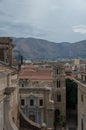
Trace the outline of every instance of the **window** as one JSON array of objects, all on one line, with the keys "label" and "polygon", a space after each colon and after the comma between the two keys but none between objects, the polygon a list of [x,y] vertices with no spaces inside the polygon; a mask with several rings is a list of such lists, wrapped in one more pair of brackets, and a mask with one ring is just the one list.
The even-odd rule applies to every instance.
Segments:
[{"label": "window", "polygon": [[84,126],[83,125],[83,118],[81,118],[81,130],[83,130]]},{"label": "window", "polygon": [[57,88],[60,88],[60,80],[57,80]]},{"label": "window", "polygon": [[85,77],[85,82],[86,80],[86,75]]},{"label": "window", "polygon": [[61,102],[61,95],[59,93],[57,96],[57,102]]},{"label": "window", "polygon": [[81,79],[83,80],[83,75],[81,75]]},{"label": "window", "polygon": [[83,94],[81,94],[81,100],[83,103],[84,98],[83,100]]},{"label": "window", "polygon": [[57,70],[57,74],[59,74],[58,68]]},{"label": "window", "polygon": [[22,87],[24,87],[24,83],[22,83]]},{"label": "window", "polygon": [[39,101],[39,105],[42,106],[43,106],[43,100],[41,98]]},{"label": "window", "polygon": [[24,106],[25,104],[25,100],[23,99],[21,99],[21,105]]},{"label": "window", "polygon": [[30,101],[30,106],[34,106],[34,100],[32,98]]}]

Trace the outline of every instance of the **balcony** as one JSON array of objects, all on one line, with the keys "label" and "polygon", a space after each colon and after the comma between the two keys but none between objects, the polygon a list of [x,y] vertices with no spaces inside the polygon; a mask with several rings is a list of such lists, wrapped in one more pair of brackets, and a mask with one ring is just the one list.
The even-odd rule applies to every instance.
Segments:
[{"label": "balcony", "polygon": [[5,87],[5,91],[4,94],[9,95],[13,92],[14,92],[16,88],[14,87],[7,87],[6,89]]}]

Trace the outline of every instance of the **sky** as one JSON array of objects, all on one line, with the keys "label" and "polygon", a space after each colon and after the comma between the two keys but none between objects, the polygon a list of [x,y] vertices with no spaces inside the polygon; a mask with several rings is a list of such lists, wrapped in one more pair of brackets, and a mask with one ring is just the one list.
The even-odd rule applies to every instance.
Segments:
[{"label": "sky", "polygon": [[21,37],[32,37],[41,39],[45,39],[50,41],[59,42],[74,42],[86,39],[86,0],[0,0],[0,36],[4,36]]}]

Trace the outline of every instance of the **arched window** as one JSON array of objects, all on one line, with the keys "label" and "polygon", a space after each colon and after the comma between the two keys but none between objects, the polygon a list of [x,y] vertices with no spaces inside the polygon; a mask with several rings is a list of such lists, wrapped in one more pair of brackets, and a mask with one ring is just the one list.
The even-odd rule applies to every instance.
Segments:
[{"label": "arched window", "polygon": [[43,99],[40,99],[39,101],[39,105],[42,106],[43,106]]},{"label": "arched window", "polygon": [[61,94],[57,94],[57,102],[61,102]]},{"label": "arched window", "polygon": [[57,88],[60,88],[60,80],[57,80]]},{"label": "arched window", "polygon": [[81,101],[83,102],[84,101],[83,94],[81,94]]},{"label": "arched window", "polygon": [[22,87],[24,87],[24,83],[22,83]]},{"label": "arched window", "polygon": [[32,99],[30,99],[30,106],[34,106],[34,100]]},{"label": "arched window", "polygon": [[21,105],[24,106],[25,104],[25,100],[23,99],[21,99]]},{"label": "arched window", "polygon": [[59,74],[59,71],[57,67],[57,74]]}]

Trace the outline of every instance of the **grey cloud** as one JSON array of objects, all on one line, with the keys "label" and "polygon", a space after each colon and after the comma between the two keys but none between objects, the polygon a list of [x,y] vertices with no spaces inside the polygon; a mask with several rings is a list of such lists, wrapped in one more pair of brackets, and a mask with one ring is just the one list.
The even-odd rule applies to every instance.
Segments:
[{"label": "grey cloud", "polygon": [[73,30],[75,33],[79,33],[84,34],[86,35],[86,25],[76,25],[78,26],[73,26]]},{"label": "grey cloud", "polygon": [[[86,21],[86,13],[85,15],[86,9],[86,1],[84,0],[64,0],[66,1],[58,0],[6,0],[8,1],[2,0],[2,2],[0,2],[0,35],[11,35],[28,37],[29,36],[42,38],[50,40],[59,41],[71,41],[76,40],[80,38],[84,38],[84,36],[79,34],[80,33],[76,34],[73,30],[75,28],[71,28],[75,25],[85,25]],[[3,9],[4,7],[4,11]],[[76,37],[74,36],[76,35]]]}]

